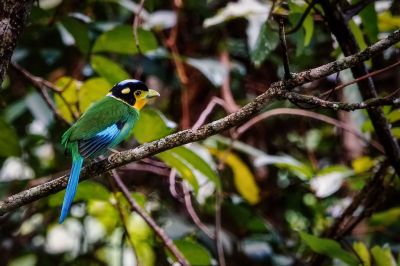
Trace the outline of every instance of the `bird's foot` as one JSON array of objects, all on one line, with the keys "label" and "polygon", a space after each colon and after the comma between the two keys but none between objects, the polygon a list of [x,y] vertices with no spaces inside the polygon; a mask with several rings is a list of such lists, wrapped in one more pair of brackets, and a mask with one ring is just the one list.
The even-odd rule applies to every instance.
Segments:
[{"label": "bird's foot", "polygon": [[112,163],[113,159],[112,161],[112,158],[120,153],[119,151],[111,148],[108,148],[108,149],[111,153],[111,155],[107,158],[109,163]]},{"label": "bird's foot", "polygon": [[120,152],[119,151],[115,149],[109,148],[108,149],[112,154],[116,154]]}]

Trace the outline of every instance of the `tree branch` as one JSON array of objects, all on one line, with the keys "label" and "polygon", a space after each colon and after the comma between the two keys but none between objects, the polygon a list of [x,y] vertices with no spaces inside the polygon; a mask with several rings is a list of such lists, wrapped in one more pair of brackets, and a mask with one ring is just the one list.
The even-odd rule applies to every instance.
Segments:
[{"label": "tree branch", "polygon": [[346,21],[350,20],[351,19],[356,15],[358,14],[365,8],[370,4],[375,2],[377,0],[361,0],[355,4],[351,5],[348,9],[346,9],[344,13]]},{"label": "tree branch", "polygon": [[333,125],[346,131],[352,134],[361,140],[366,143],[370,143],[373,147],[383,154],[384,154],[384,150],[380,144],[374,140],[369,140],[354,127],[334,118],[318,113],[306,110],[291,108],[277,108],[264,112],[254,117],[241,126],[237,128],[233,136],[233,139],[236,140],[254,125],[264,120],[273,116],[292,115],[298,116],[302,116],[313,119],[321,121]]},{"label": "tree branch", "polygon": [[289,61],[288,50],[287,46],[285,33],[284,18],[280,16],[281,17],[277,17],[279,26],[279,33],[280,43],[282,50],[282,56],[284,68],[284,79],[287,80],[291,78],[290,68]]},{"label": "tree branch", "polygon": [[313,8],[318,1],[317,0],[313,0],[310,4],[309,3],[306,9],[297,23],[296,26],[295,26],[287,31],[286,32],[285,34],[287,35],[292,34],[296,32],[302,27],[305,20],[310,13]]},{"label": "tree branch", "polygon": [[[354,66],[368,59],[386,49],[400,40],[400,30],[398,30],[361,52],[310,70],[305,71],[294,75],[291,79],[284,81],[279,81],[272,84],[268,90],[237,111],[221,119],[214,121],[195,130],[191,129],[184,130],[167,136],[161,139],[146,143],[135,148],[111,155],[108,160],[104,160],[90,164],[82,170],[80,181],[97,176],[107,171],[153,155],[169,149],[189,143],[202,140],[210,136],[242,124],[254,116],[280,91],[292,89],[297,86],[325,77],[337,72]],[[23,191],[8,197],[0,202],[0,215],[14,210],[20,207],[61,190],[66,187],[68,176],[64,175],[56,179],[43,184]]]},{"label": "tree branch", "polygon": [[140,47],[139,37],[138,32],[137,30],[139,25],[139,21],[141,18],[141,13],[143,9],[144,4],[144,0],[141,0],[137,12],[135,13],[135,17],[133,21],[132,27],[133,31],[133,36],[135,40],[135,44],[138,52],[140,53],[138,54],[143,54]]},{"label": "tree branch", "polygon": [[[48,81],[39,77],[33,75],[14,61],[10,65],[28,81],[32,84],[34,88],[38,91],[49,108],[53,113],[58,120],[63,123],[67,125],[71,125],[61,114],[58,110],[54,104],[47,91],[48,88],[57,93],[61,96],[61,90],[55,86],[55,85]],[[67,107],[69,106],[65,99],[62,98],[65,103]],[[71,109],[69,108],[73,117],[74,115]]]},{"label": "tree branch", "polygon": [[289,100],[296,103],[306,103],[318,107],[326,108],[335,110],[352,111],[362,109],[371,109],[375,107],[383,106],[388,105],[398,107],[400,106],[400,98],[395,97],[373,98],[367,100],[363,102],[355,103],[347,103],[330,101],[324,100],[314,96],[306,95],[288,91],[283,90],[276,92],[276,97]]}]

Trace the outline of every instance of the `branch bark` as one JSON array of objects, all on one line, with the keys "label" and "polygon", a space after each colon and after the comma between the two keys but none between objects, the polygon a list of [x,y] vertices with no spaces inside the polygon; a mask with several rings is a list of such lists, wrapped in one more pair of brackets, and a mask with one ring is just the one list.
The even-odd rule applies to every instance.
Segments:
[{"label": "branch bark", "polygon": [[371,98],[365,101],[357,103],[351,103],[337,102],[324,100],[314,96],[306,95],[288,91],[282,90],[276,93],[276,97],[289,100],[296,103],[306,103],[314,106],[336,110],[351,111],[362,109],[373,110],[377,110],[378,107],[388,105],[396,107],[400,107],[400,98],[395,97]]},{"label": "branch bark", "polygon": [[[80,181],[96,176],[110,170],[153,155],[169,149],[189,143],[202,140],[210,136],[242,124],[257,114],[279,92],[283,90],[289,90],[304,84],[327,76],[356,65],[383,51],[392,45],[400,41],[400,30],[398,30],[361,52],[310,70],[305,71],[294,75],[291,79],[284,81],[279,81],[272,84],[268,90],[237,111],[221,119],[212,122],[197,129],[187,129],[167,136],[161,139],[146,143],[135,148],[111,155],[107,160],[103,160],[95,163],[91,163],[82,170]],[[31,188],[10,196],[0,202],[0,215],[7,213],[32,202],[61,190],[65,188],[67,183],[68,175],[64,175],[56,179],[35,187]]]},{"label": "branch bark", "polygon": [[3,81],[4,77],[9,65],[11,57],[16,46],[18,40],[24,28],[26,20],[30,12],[32,6],[33,0],[2,0],[0,3],[0,67],[0,85]]}]

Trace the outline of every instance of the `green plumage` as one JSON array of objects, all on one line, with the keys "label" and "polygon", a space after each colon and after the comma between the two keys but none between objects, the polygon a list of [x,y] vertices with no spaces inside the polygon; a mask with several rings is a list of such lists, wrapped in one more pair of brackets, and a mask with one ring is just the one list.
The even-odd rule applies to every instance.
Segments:
[{"label": "green plumage", "polygon": [[60,216],[59,223],[62,223],[68,214],[69,210],[74,198],[79,180],[80,172],[85,158],[94,158],[108,151],[107,149],[114,147],[128,137],[139,117],[139,110],[146,104],[148,99],[159,96],[159,93],[150,89],[141,81],[132,79],[119,82],[111,89],[109,94],[105,97],[91,106],[79,119],[76,123],[63,134],[61,142],[64,147],[72,154],[72,165]]},{"label": "green plumage", "polygon": [[61,143],[68,149],[69,144],[72,142],[91,138],[106,128],[118,122],[126,122],[127,126],[121,133],[119,137],[113,142],[117,144],[127,137],[139,117],[139,113],[136,109],[121,101],[112,97],[104,97],[104,98],[92,105],[81,117],[74,125],[63,134]]}]

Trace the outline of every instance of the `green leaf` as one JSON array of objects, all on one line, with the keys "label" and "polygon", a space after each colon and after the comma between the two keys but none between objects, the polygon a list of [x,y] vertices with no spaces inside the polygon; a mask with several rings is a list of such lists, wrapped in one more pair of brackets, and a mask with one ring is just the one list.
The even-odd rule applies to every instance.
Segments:
[{"label": "green leaf", "polygon": [[310,44],[313,34],[314,30],[314,26],[313,17],[309,15],[308,15],[304,21],[303,23],[303,27],[305,32],[304,41],[304,46],[308,46]]},{"label": "green leaf", "polygon": [[388,114],[386,116],[390,123],[392,123],[396,122],[400,120],[400,110],[398,109],[396,109],[394,110]]},{"label": "green leaf", "polygon": [[363,50],[367,48],[367,44],[365,42],[364,38],[363,33],[360,29],[358,25],[352,20],[350,20],[349,23],[350,30],[351,30],[361,50]]},{"label": "green leaf", "polygon": [[355,251],[358,255],[362,262],[362,265],[365,266],[371,266],[371,260],[370,255],[368,249],[363,242],[356,242],[352,244]]},{"label": "green leaf", "polygon": [[[79,105],[80,114],[82,113],[92,104],[106,95],[109,91],[111,87],[110,83],[106,79],[100,78],[93,78],[86,80],[83,84],[80,82],[69,77],[63,77],[56,81],[56,86],[63,89],[62,95],[71,109],[74,113],[79,114],[77,107]],[[55,101],[56,105],[63,117],[67,119],[68,121],[72,121],[73,119],[69,109],[65,103],[57,93],[55,96]]]},{"label": "green leaf", "polygon": [[378,26],[378,18],[375,9],[375,5],[373,4],[369,4],[358,14],[360,15],[362,22],[364,31],[367,35],[369,39],[369,41],[373,43],[378,41],[378,35],[379,31]]},{"label": "green leaf", "polygon": [[224,206],[229,214],[229,218],[240,228],[248,230],[251,232],[260,234],[270,232],[274,234],[273,230],[265,220],[252,211],[252,209],[248,205],[243,202],[237,202],[227,201]]},{"label": "green leaf", "polygon": [[[121,25],[103,33],[103,34],[99,36],[94,45],[92,50],[94,53],[101,52],[113,52],[115,53],[133,55],[138,53],[138,52],[133,35],[132,27],[127,25]],[[141,51],[145,53],[146,52],[154,50],[158,47],[157,41],[154,35],[151,31],[144,30],[139,28],[138,30],[138,34]]]},{"label": "green leaf", "polygon": [[[224,137],[219,135],[214,135],[205,141],[207,146],[212,147],[216,147],[219,142],[227,146],[231,145],[236,150],[247,154],[254,157],[253,163],[255,167],[260,167],[266,165],[274,165],[279,168],[283,169],[287,169],[295,175],[302,179],[309,179],[315,174],[311,167],[307,165],[302,163],[296,159],[288,155],[272,155],[265,153],[265,152],[247,144],[239,141],[235,141],[232,145],[230,139]],[[218,142],[217,144],[214,143]]]},{"label": "green leaf", "polygon": [[37,265],[38,258],[37,257],[35,254],[27,254],[22,256],[16,257],[12,257],[11,261],[9,262],[8,266],[32,266]]},{"label": "green leaf", "polygon": [[232,170],[234,179],[234,183],[236,188],[243,198],[251,204],[257,204],[260,200],[260,191],[255,181],[254,175],[243,161],[237,156],[231,152],[227,151],[221,151],[214,149],[209,149],[211,153],[217,157],[225,162]]},{"label": "green leaf", "polygon": [[[219,188],[220,186],[220,182],[216,173],[204,159],[186,147],[182,146],[183,147],[178,147],[168,151],[158,154],[157,157],[163,161],[169,166],[174,168],[179,172],[180,176],[186,180],[192,185],[193,189],[197,192],[198,186],[195,170],[198,171],[206,177]],[[139,143],[149,142],[150,141],[161,138],[173,132],[176,124],[164,117],[162,113],[154,109],[146,109],[141,111],[141,115],[139,120],[132,131]]]},{"label": "green leaf", "polygon": [[[297,42],[301,42],[302,47],[303,46],[308,46],[310,43],[313,35],[314,29],[314,25],[313,16],[310,12],[305,19],[302,25],[304,32],[304,34],[298,35],[303,37]],[[307,5],[303,4],[299,4],[299,2],[293,1],[289,1],[288,3],[290,8],[289,19],[294,28],[298,23],[299,23],[302,16],[306,10],[307,9]],[[297,31],[300,32],[302,31]]]},{"label": "green leaf", "polygon": [[395,127],[391,129],[391,131],[394,137],[399,139],[400,137],[400,127]]},{"label": "green leaf", "polygon": [[191,167],[191,168],[196,170],[203,174],[205,176],[212,182],[213,182],[218,189],[220,188],[221,184],[220,185],[220,180],[216,173],[214,169],[212,169],[208,163],[202,158],[190,149],[184,146],[180,146],[182,147],[177,147],[171,150],[173,152],[182,159],[186,161]]},{"label": "green leaf", "polygon": [[396,263],[391,251],[389,247],[384,247],[374,246],[371,250],[372,256],[375,262],[375,265],[378,266],[396,266]]},{"label": "green leaf", "polygon": [[261,29],[258,37],[256,43],[254,50],[252,51],[251,52],[250,56],[253,63],[258,67],[263,63],[268,56],[277,46],[279,42],[279,38],[278,34],[274,31],[266,24],[264,24]]},{"label": "green leaf", "polygon": [[[96,182],[90,181],[87,181],[80,183],[77,189],[76,195],[73,202],[83,201],[94,200],[109,201],[111,194],[104,186]],[[49,206],[53,207],[57,207],[61,205],[64,197],[65,192],[64,190],[50,196],[48,202]]]},{"label": "green leaf", "polygon": [[77,19],[70,17],[66,17],[61,20],[62,25],[63,25],[68,32],[74,37],[76,46],[78,47],[83,54],[87,54],[89,52],[90,44],[88,26],[82,22],[77,20]]},{"label": "green leaf", "polygon": [[91,58],[91,64],[93,68],[98,74],[104,78],[111,84],[115,84],[123,80],[128,79],[129,79],[129,74],[121,67],[116,63],[112,61],[105,57],[97,55],[93,55]]},{"label": "green leaf", "polygon": [[132,240],[135,242],[139,242],[149,240],[154,234],[153,230],[152,229],[140,215],[136,213],[131,213],[130,210],[127,216],[127,228],[130,235],[132,236]]},{"label": "green leaf", "polygon": [[152,141],[163,137],[168,135],[173,132],[176,125],[175,123],[167,119],[162,113],[157,110],[149,108],[145,108],[140,113],[140,118],[133,129],[133,133],[138,142],[141,143]]},{"label": "green leaf", "polygon": [[308,151],[315,151],[318,147],[322,139],[322,134],[321,130],[313,129],[312,129],[307,132],[305,142],[304,144]]},{"label": "green leaf", "polygon": [[56,81],[55,85],[63,90],[61,94],[66,101],[70,108],[68,108],[66,104],[58,94],[55,94],[55,103],[62,116],[68,121],[74,121],[69,109],[71,109],[74,113],[79,114],[77,107],[78,99],[78,91],[81,83],[71,77],[64,76],[66,77],[62,77]]},{"label": "green leaf", "polygon": [[0,117],[0,157],[19,156],[21,155],[21,149],[19,143],[19,139],[13,127]]},{"label": "green leaf", "polygon": [[[110,202],[101,200],[90,199],[87,203],[87,210],[88,214],[98,219],[102,224],[106,230],[108,234],[110,234],[114,231],[115,231],[117,225],[120,220],[118,219],[119,215],[117,210]],[[79,188],[83,183],[78,186],[78,190]]]},{"label": "green leaf", "polygon": [[321,238],[308,234],[304,232],[300,232],[300,237],[314,252],[338,259],[347,264],[353,266],[357,266],[358,262],[357,258],[352,254],[342,249],[340,245],[336,241],[329,239],[325,238]]},{"label": "green leaf", "polygon": [[386,227],[399,222],[400,218],[400,208],[396,207],[380,212],[374,213],[370,219],[369,221],[372,226],[382,226]]},{"label": "green leaf", "polygon": [[189,261],[190,265],[212,265],[211,261],[212,259],[210,252],[203,246],[198,243],[191,240],[175,240],[174,243],[177,247],[182,253],[185,258]]},{"label": "green leaf", "polygon": [[180,158],[177,154],[169,150],[159,154],[156,156],[169,166],[176,169],[182,178],[184,178],[192,187],[196,193],[197,193],[199,186],[196,177],[193,172],[192,170],[187,163]]},{"label": "green leaf", "polygon": [[105,96],[108,93],[112,86],[106,79],[102,78],[93,78],[86,80],[81,87],[79,93],[79,103],[80,109],[82,113],[88,109],[88,107]]}]

